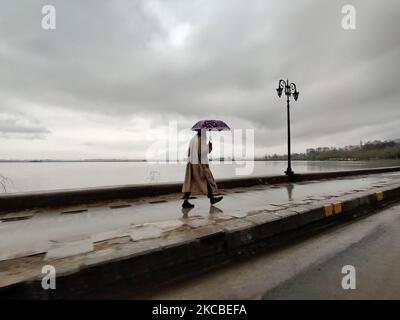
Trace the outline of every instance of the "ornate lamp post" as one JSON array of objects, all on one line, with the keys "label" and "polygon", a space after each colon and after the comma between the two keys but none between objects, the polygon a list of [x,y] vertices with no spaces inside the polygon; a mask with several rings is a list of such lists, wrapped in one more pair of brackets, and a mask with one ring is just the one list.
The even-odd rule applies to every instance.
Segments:
[{"label": "ornate lamp post", "polygon": [[281,79],[279,82],[277,90],[278,97],[280,98],[284,89],[285,93],[285,94],[287,98],[287,123],[288,137],[287,135],[288,143],[288,167],[285,173],[289,178],[290,182],[292,180],[294,173],[291,167],[291,150],[290,129],[290,104],[289,106],[290,97],[293,93],[293,98],[297,101],[299,94],[297,90],[296,85],[293,83],[289,83],[289,80],[285,81]]}]

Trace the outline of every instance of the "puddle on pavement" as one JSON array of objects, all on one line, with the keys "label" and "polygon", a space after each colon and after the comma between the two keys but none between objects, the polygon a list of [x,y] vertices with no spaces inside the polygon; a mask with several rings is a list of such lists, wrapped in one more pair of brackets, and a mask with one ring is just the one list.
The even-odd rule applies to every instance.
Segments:
[{"label": "puddle on pavement", "polygon": [[131,207],[131,204],[117,204],[113,205],[110,205],[110,208],[113,209],[119,209],[124,208]]},{"label": "puddle on pavement", "polygon": [[4,222],[4,223],[8,222],[12,222],[24,220],[27,220],[31,218],[31,216],[24,216],[22,217],[18,217],[2,218],[1,217],[0,222]]},{"label": "puddle on pavement", "polygon": [[169,201],[165,200],[157,200],[155,201],[150,201],[147,203],[154,204],[165,203]]},{"label": "puddle on pavement", "polygon": [[74,214],[86,212],[89,210],[86,209],[78,209],[74,210],[62,211],[61,214]]}]

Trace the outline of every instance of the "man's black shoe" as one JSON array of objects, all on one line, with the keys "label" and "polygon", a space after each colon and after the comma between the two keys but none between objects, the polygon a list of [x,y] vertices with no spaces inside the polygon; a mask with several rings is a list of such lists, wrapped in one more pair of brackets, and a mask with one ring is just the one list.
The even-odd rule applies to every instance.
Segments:
[{"label": "man's black shoe", "polygon": [[216,197],[210,198],[210,202],[212,205],[222,200],[223,198],[221,195],[220,197]]},{"label": "man's black shoe", "polygon": [[186,200],[186,201],[183,202],[182,207],[183,208],[194,208],[194,205],[190,203]]}]

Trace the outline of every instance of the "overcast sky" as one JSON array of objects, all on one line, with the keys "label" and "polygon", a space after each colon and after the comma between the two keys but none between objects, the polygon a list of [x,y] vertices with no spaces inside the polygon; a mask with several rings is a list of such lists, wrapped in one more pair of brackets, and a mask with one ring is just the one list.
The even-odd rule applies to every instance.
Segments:
[{"label": "overcast sky", "polygon": [[[286,117],[285,100],[277,97],[275,89],[281,77],[296,82],[300,95],[299,100],[291,105],[293,151],[302,152],[308,147],[356,145],[361,140],[400,138],[400,77],[399,58],[400,2],[396,0],[324,0],[251,0],[59,0],[0,0],[0,159],[62,158],[67,159],[96,158],[143,158],[149,145],[166,138],[169,120],[177,120],[179,130],[185,130],[179,141],[185,145],[190,135],[189,128],[200,119],[222,119],[235,129],[254,129],[256,154],[286,153]],[[56,30],[42,30],[42,5],[51,4],[56,8]],[[346,3],[356,7],[356,30],[343,30],[341,9]]]}]

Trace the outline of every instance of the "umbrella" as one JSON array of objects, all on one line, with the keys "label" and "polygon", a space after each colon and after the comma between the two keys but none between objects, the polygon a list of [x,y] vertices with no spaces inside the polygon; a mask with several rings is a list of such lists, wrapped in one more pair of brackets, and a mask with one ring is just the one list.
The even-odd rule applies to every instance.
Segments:
[{"label": "umbrella", "polygon": [[203,130],[208,131],[229,131],[231,130],[228,125],[224,122],[220,120],[202,120],[198,122],[190,129],[193,131]]}]

